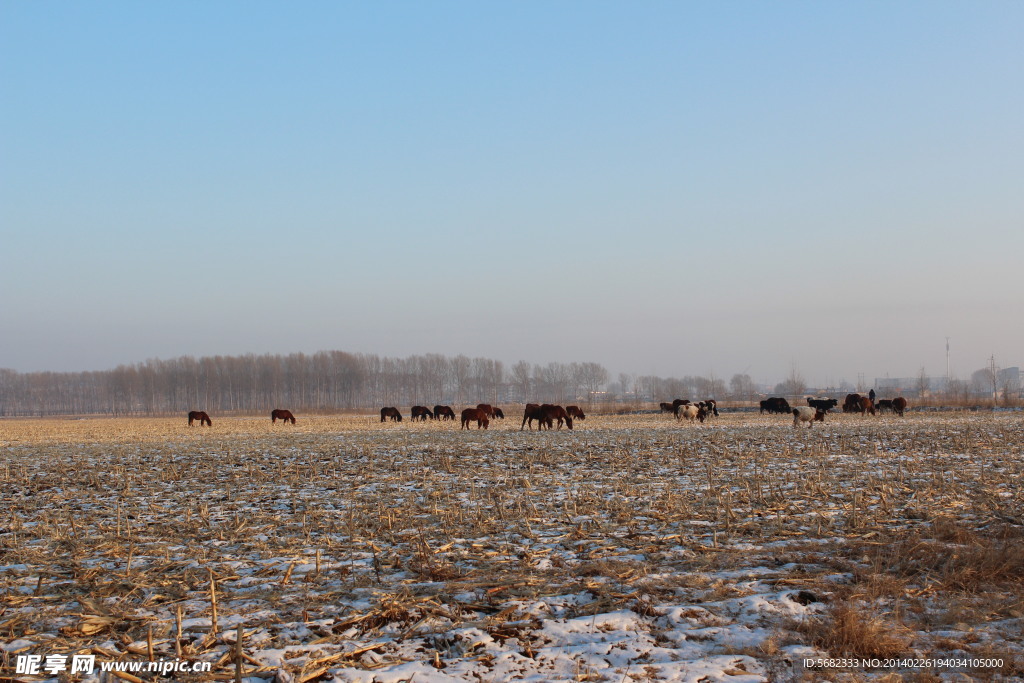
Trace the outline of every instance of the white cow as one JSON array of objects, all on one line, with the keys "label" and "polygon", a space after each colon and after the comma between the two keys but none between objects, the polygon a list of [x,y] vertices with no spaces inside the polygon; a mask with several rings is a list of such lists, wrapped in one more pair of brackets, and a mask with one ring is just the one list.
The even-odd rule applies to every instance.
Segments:
[{"label": "white cow", "polygon": [[814,421],[824,422],[825,411],[807,406],[799,406],[794,408],[792,412],[794,417],[794,427],[798,427],[800,422],[808,422],[808,428],[812,428]]},{"label": "white cow", "polygon": [[678,406],[677,416],[677,420],[684,418],[692,422],[698,419],[703,423],[706,414],[702,408],[694,404],[687,404]]}]

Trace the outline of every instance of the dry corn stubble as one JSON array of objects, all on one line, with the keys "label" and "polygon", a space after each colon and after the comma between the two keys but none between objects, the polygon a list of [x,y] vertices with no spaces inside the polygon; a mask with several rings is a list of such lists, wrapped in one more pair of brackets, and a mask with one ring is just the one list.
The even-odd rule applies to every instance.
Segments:
[{"label": "dry corn stubble", "polygon": [[[339,666],[378,667],[400,660],[398,644],[470,627],[515,641],[523,654],[538,649],[543,619],[569,619],[627,608],[641,615],[657,637],[673,604],[698,605],[712,616],[692,628],[719,627],[728,606],[771,589],[800,588],[819,601],[831,601],[835,638],[798,629],[780,615],[772,624],[786,638],[840,654],[857,624],[897,624],[907,635],[896,645],[855,650],[948,649],[957,638],[930,638],[925,631],[942,620],[934,607],[956,595],[957,623],[976,631],[999,619],[1018,619],[1021,602],[1019,543],[1022,424],[1012,417],[938,415],[902,420],[838,416],[812,431],[793,431],[790,420],[729,414],[705,426],[684,425],[662,415],[592,417],[573,432],[520,431],[515,417],[486,431],[462,432],[450,424],[380,424],[375,417],[309,417],[294,426],[271,425],[268,418],[226,418],[203,430],[169,419],[4,421],[0,478],[11,504],[0,530],[3,599],[0,638],[44,637],[49,652],[93,650],[111,657],[131,657],[138,649],[211,661],[223,672],[257,675],[283,666],[301,678]],[[432,651],[437,661],[466,659],[469,654],[452,644]],[[293,647],[285,661],[269,664],[262,651]],[[971,596],[995,591],[1003,598],[1001,611]],[[1019,658],[1019,641],[1008,647],[1006,659]],[[749,580],[767,566],[771,580]],[[240,624],[246,634],[240,646],[232,634]],[[585,605],[562,598],[586,594]]]}]

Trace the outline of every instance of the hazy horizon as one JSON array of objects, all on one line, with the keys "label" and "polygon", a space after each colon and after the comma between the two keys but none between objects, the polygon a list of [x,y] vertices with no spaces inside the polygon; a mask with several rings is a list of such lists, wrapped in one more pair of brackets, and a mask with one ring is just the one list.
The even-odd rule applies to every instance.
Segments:
[{"label": "hazy horizon", "polygon": [[664,376],[749,374],[758,383],[782,382],[794,369],[813,387],[887,376],[945,375],[948,336],[951,375],[965,379],[993,356],[1000,367],[1024,365],[1023,230],[1024,130],[1020,127],[1023,5],[1011,2],[801,3],[439,3],[337,4],[52,4],[0,2],[0,242],[5,256],[0,274],[0,367],[22,372],[103,370],[156,358],[342,350],[399,357],[435,353],[537,363],[594,361],[617,373]]}]

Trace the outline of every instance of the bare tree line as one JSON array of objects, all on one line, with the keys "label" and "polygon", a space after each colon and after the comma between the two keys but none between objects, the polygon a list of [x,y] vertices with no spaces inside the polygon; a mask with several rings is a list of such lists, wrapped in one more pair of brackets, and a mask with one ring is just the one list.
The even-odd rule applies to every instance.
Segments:
[{"label": "bare tree line", "polygon": [[500,360],[431,354],[397,358],[333,351],[312,354],[220,356],[196,358],[187,356],[169,360],[153,359],[105,371],[24,373],[0,368],[0,416],[33,416],[82,414],[139,415],[173,414],[197,408],[218,412],[266,412],[282,406],[306,413],[370,409],[384,405],[496,403],[533,400],[547,402],[586,401],[604,388],[608,381],[608,371],[598,363],[549,363],[543,366],[521,361],[508,370]]}]

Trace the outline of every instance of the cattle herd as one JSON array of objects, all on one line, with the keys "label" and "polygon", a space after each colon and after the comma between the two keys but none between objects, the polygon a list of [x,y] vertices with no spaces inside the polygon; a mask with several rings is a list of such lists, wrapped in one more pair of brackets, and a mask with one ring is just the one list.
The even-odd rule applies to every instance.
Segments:
[{"label": "cattle herd", "polygon": [[[825,415],[840,405],[837,398],[821,399],[808,396],[806,406],[791,406],[785,398],[771,397],[760,401],[760,413],[793,415],[795,428],[805,421],[811,428],[814,422],[824,422]],[[537,421],[537,429],[561,429],[564,424],[571,431],[575,420],[585,420],[585,413],[576,405],[564,407],[558,405],[528,403],[525,407],[520,429],[533,429],[533,423]],[[846,396],[841,408],[843,413],[877,414],[891,412],[903,417],[908,404],[906,398],[883,399],[876,402],[872,391],[868,397],[853,392]],[[676,399],[671,402],[663,402],[659,404],[662,413],[672,413],[676,419],[701,422],[719,415],[718,404],[714,398],[694,403],[687,399]],[[478,429],[487,429],[492,419],[504,419],[505,415],[499,407],[481,403],[474,408],[465,408],[461,414],[461,429],[468,429],[474,421]],[[449,406],[436,404],[432,410],[425,406],[415,405],[410,410],[411,421],[437,420],[441,421],[456,420],[456,412]],[[403,418],[397,407],[382,407],[380,411],[380,422],[401,422]],[[189,411],[187,424],[192,427],[195,422],[212,427],[212,421],[205,411]],[[271,414],[272,423],[282,420],[286,424],[296,424],[296,418],[289,410],[274,409]]]},{"label": "cattle herd", "polygon": [[[794,415],[794,428],[802,422],[807,422],[810,429],[816,421],[824,422],[825,415],[833,408],[838,406],[838,399],[820,399],[807,397],[807,406],[791,407],[785,398],[771,397],[760,402],[760,412],[790,414]],[[903,417],[908,404],[906,398],[882,399],[876,403],[872,391],[870,396],[863,396],[857,393],[851,393],[847,395],[842,406],[842,412],[876,415],[876,413],[891,412]]]}]

